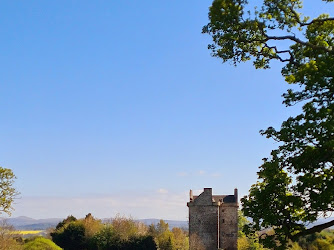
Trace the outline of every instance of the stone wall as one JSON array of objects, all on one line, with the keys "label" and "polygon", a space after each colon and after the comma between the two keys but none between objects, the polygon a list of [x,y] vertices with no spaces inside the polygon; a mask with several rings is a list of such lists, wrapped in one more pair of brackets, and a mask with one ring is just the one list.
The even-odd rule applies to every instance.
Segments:
[{"label": "stone wall", "polygon": [[219,234],[220,232],[219,239],[219,245],[221,249],[233,250],[237,250],[238,227],[238,205],[234,203],[224,203],[220,205],[219,210]]},{"label": "stone wall", "polygon": [[208,188],[205,188],[203,193],[202,193],[192,201],[188,203],[189,211],[189,231],[190,249],[195,249],[195,245],[202,245],[206,249],[218,249],[218,220],[217,222],[218,214],[218,205],[212,201],[212,189]]},{"label": "stone wall", "polygon": [[[218,224],[217,220],[218,214],[218,206],[213,206],[201,205],[199,206],[189,206],[189,230],[190,234],[189,235],[191,244],[190,249],[195,249],[194,244],[203,245],[207,249],[218,249]],[[205,214],[205,216],[202,215]]]}]

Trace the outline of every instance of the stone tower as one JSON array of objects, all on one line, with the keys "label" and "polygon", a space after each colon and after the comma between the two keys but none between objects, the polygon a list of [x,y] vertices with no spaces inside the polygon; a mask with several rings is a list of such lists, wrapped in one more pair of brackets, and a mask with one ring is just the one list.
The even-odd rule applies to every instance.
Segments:
[{"label": "stone tower", "polygon": [[204,191],[198,196],[193,196],[191,189],[190,192],[190,201],[186,204],[189,208],[189,234],[190,250],[196,249],[200,246],[206,250],[222,249],[231,250],[237,250],[238,224],[238,192],[236,188],[233,195],[212,195],[212,188],[204,188]]}]

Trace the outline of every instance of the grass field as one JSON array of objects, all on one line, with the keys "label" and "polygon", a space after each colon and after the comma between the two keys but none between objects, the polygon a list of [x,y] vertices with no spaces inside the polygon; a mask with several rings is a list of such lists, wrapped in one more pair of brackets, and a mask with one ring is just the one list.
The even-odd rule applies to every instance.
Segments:
[{"label": "grass field", "polygon": [[24,235],[33,235],[37,234],[36,235],[40,234],[44,232],[44,230],[28,230],[24,231],[14,231],[15,234]]}]

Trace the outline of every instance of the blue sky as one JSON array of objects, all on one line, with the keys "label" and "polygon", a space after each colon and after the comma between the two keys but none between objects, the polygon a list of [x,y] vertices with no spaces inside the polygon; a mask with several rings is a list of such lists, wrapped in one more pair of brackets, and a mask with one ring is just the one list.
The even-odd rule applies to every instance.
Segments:
[{"label": "blue sky", "polygon": [[[0,6],[0,30],[2,34],[0,60],[0,166],[13,169],[17,177],[16,186],[22,197],[16,201],[13,216],[27,215],[35,218],[64,217],[70,214],[81,217],[90,212],[97,217],[111,217],[118,213],[139,218],[187,219],[188,189],[200,190],[212,186],[214,193],[231,194],[236,186],[241,196],[246,194],[252,183],[256,182],[256,171],[262,160],[277,144],[259,135],[258,131],[272,125],[278,127],[282,120],[295,113],[298,107],[294,110],[286,109],[282,104],[281,94],[288,88],[280,74],[280,64],[273,64],[270,70],[255,70],[250,62],[236,67],[211,57],[207,45],[210,41],[209,36],[201,34],[201,27],[207,23],[207,14],[211,1],[146,1],[1,1]],[[308,10],[312,12],[316,4],[306,1],[309,5]],[[320,12],[326,8],[317,6]]]}]

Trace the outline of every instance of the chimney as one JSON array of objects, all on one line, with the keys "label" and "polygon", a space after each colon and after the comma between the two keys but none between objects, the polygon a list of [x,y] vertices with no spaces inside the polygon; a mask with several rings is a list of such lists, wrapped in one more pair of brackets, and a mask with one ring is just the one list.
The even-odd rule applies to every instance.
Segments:
[{"label": "chimney", "polygon": [[204,193],[207,193],[212,196],[212,188],[204,188]]},{"label": "chimney", "polygon": [[234,195],[236,203],[238,203],[238,190],[236,187],[234,190]]}]

